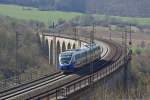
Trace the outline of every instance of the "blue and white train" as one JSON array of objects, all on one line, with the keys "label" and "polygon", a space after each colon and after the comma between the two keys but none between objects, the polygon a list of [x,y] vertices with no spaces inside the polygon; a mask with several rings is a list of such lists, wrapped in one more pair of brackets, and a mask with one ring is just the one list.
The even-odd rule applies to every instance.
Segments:
[{"label": "blue and white train", "polygon": [[66,51],[59,54],[59,68],[61,71],[62,72],[74,72],[76,68],[78,68],[89,63],[98,59],[100,59],[101,55],[101,51],[100,46],[93,43],[94,44],[89,44],[82,48],[76,49],[71,49]]}]

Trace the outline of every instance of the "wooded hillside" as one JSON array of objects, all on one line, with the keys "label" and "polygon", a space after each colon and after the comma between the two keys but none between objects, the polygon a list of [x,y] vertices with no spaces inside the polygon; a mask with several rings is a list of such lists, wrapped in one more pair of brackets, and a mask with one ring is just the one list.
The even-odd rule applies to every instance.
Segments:
[{"label": "wooded hillside", "polygon": [[[34,25],[36,25],[35,22],[27,22],[10,18],[8,17],[4,17],[0,16],[0,55],[0,80],[2,79],[11,77],[17,74],[19,74],[24,73],[27,69],[32,68],[38,69],[41,65],[43,67],[44,64],[42,64],[43,55],[42,51],[40,47],[39,40],[35,32],[34,31]],[[19,34],[17,37],[16,34]],[[17,39],[17,43],[16,41]]]}]

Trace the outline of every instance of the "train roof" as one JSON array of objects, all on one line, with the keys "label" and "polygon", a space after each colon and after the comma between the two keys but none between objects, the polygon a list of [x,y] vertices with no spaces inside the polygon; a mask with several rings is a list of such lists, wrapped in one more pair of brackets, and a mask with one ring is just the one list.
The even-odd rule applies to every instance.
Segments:
[{"label": "train roof", "polygon": [[62,55],[70,55],[82,52],[86,50],[85,48],[81,48],[77,49],[72,49],[66,50],[65,52],[59,53]]},{"label": "train roof", "polygon": [[78,49],[71,49],[64,51],[67,53],[71,53],[80,52],[86,49],[84,48],[80,48]]},{"label": "train roof", "polygon": [[71,55],[76,54],[89,50],[91,46],[96,47],[98,46],[94,43],[95,44],[90,45],[92,44],[88,44],[81,48],[75,49],[71,49],[64,51],[66,52],[61,52],[60,55]]},{"label": "train roof", "polygon": [[94,47],[99,46],[95,43],[92,43],[91,45],[90,43],[83,46],[86,46],[84,47],[90,48],[91,46]]}]

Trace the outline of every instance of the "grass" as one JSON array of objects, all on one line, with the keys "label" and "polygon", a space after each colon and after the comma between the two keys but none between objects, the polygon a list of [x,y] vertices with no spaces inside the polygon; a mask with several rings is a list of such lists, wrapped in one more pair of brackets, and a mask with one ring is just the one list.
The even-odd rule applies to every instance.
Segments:
[{"label": "grass", "polygon": [[132,49],[133,53],[140,52],[144,52],[145,49],[140,47],[132,47]]},{"label": "grass", "polygon": [[133,54],[142,53],[147,52],[145,51],[150,51],[150,49],[146,48],[136,47],[132,47]]},{"label": "grass", "polygon": [[66,20],[66,21],[70,20],[75,17],[78,16],[83,15],[80,13],[69,12],[53,11],[40,11],[36,8],[31,8],[31,10],[24,10],[22,6],[10,5],[8,5],[0,4],[0,15],[13,17],[18,19],[29,20],[33,20],[43,22],[47,25],[51,22],[53,21],[57,22],[60,19]]},{"label": "grass", "polygon": [[4,79],[4,77],[2,73],[0,71],[0,80]]},{"label": "grass", "polygon": [[[0,4],[0,15],[13,17],[18,19],[29,20],[33,20],[43,22],[47,25],[51,22],[53,21],[57,22],[60,18],[65,20],[67,21],[78,16],[85,15],[82,13],[69,12],[55,11],[40,11],[36,8],[31,8],[31,10],[24,10],[22,6],[12,5],[8,5]],[[96,14],[97,19],[101,20],[105,20],[108,19],[108,21],[114,20],[126,22],[135,24],[140,25],[150,25],[150,18],[143,18],[127,17],[113,16],[97,15]]]},{"label": "grass", "polygon": [[150,26],[150,18],[146,18],[134,17],[128,17],[116,16],[112,16],[100,15],[96,15],[97,19],[102,20],[115,21],[113,20],[125,22],[138,25],[142,25],[143,27],[143,25]]}]

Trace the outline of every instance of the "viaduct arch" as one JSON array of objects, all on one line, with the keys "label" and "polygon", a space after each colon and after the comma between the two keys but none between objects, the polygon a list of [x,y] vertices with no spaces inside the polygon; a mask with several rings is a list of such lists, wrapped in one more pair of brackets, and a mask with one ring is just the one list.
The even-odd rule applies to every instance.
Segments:
[{"label": "viaduct arch", "polygon": [[46,34],[48,35],[40,34],[40,41],[44,48],[44,52],[45,52],[49,59],[49,64],[51,64],[55,66],[57,66],[58,62],[59,53],[66,51],[64,50],[79,48],[83,45],[85,45],[85,42],[83,42],[79,40],[75,40],[58,36],[50,35]]}]

